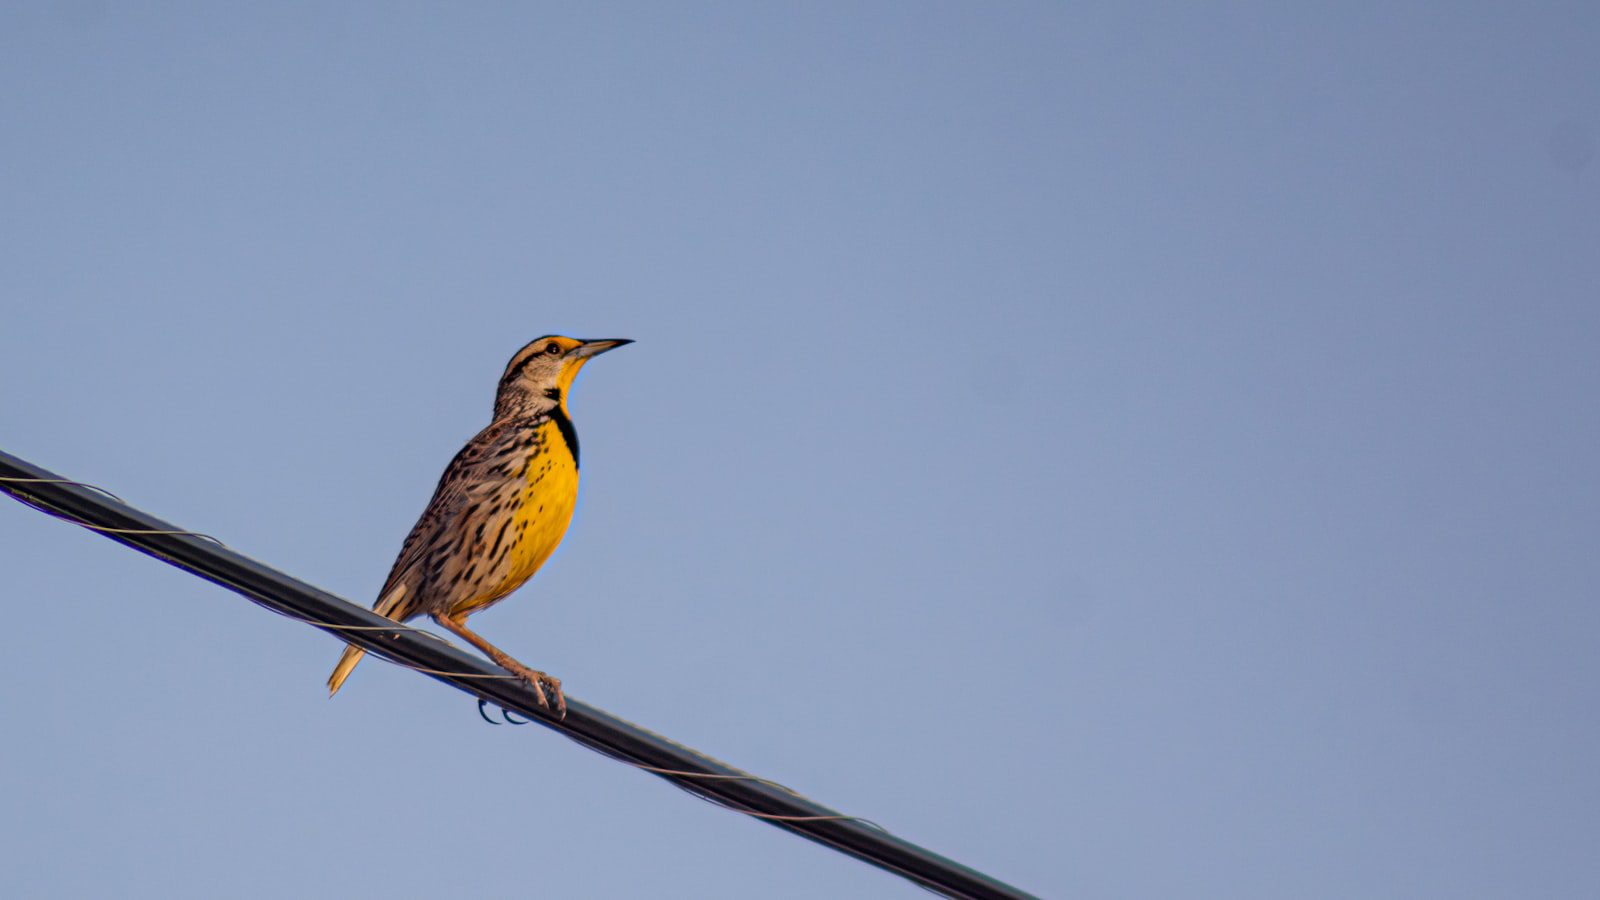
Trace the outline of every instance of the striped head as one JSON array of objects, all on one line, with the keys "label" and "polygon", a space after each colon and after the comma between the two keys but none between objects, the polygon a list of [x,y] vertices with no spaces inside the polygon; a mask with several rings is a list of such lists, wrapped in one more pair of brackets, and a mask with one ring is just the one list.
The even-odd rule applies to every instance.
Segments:
[{"label": "striped head", "polygon": [[509,362],[499,384],[495,407],[495,418],[536,413],[556,407],[565,408],[566,399],[577,373],[594,356],[633,342],[627,339],[581,340],[563,336],[547,335],[534,340],[516,353]]}]

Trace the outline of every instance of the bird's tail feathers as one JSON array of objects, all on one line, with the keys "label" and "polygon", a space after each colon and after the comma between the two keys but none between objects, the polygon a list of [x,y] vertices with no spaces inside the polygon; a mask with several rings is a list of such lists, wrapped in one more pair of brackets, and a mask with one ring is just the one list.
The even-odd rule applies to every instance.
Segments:
[{"label": "bird's tail feathers", "polygon": [[[348,644],[327,682],[330,699],[338,692],[344,682],[365,654],[365,650],[353,644]],[[388,618],[399,620],[397,613],[407,591],[405,584],[397,586],[381,599],[374,607],[375,612]]]}]

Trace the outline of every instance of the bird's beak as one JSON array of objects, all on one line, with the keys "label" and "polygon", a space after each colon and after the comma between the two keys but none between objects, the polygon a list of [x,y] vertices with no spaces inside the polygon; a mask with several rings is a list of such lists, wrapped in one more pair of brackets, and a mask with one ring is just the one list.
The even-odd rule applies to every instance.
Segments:
[{"label": "bird's beak", "polygon": [[603,339],[585,341],[577,347],[569,351],[569,356],[576,359],[586,359],[634,342],[630,339]]}]

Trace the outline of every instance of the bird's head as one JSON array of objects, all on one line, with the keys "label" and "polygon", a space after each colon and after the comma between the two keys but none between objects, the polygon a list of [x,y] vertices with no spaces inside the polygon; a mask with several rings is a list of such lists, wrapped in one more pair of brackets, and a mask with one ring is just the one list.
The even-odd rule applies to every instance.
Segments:
[{"label": "bird's head", "polygon": [[496,402],[496,417],[543,410],[558,406],[564,409],[567,395],[578,372],[591,358],[612,349],[631,343],[628,339],[583,340],[562,336],[548,335],[532,341],[516,353],[509,362],[499,384]]}]

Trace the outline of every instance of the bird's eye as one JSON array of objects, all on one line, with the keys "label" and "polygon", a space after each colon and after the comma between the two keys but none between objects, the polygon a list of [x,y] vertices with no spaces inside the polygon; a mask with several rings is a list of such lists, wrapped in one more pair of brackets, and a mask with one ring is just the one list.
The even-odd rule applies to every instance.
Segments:
[{"label": "bird's eye", "polygon": [[545,352],[550,355],[556,355],[561,352],[561,348],[559,344],[555,342],[550,342],[545,348]]}]

